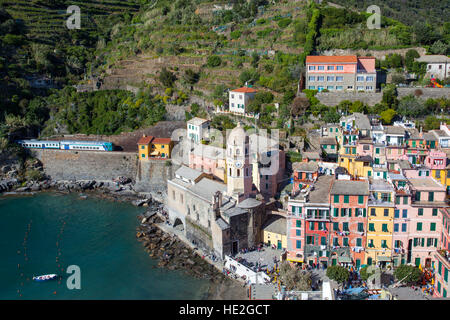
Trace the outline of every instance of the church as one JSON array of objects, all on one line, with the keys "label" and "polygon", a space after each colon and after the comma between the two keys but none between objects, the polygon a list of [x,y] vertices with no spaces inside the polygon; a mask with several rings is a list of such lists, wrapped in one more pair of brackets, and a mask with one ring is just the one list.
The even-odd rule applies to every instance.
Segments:
[{"label": "church", "polygon": [[250,157],[249,137],[240,123],[228,136],[226,146],[226,183],[209,173],[202,172],[185,166],[180,167],[175,174],[175,178],[168,181],[168,199],[167,203],[170,222],[174,225],[183,224],[185,236],[191,241],[195,242],[198,247],[215,254],[223,259],[225,255],[234,255],[244,248],[249,248],[263,242],[262,227],[268,218],[266,212],[275,209],[275,201],[265,201],[253,182],[252,172],[253,168]]}]

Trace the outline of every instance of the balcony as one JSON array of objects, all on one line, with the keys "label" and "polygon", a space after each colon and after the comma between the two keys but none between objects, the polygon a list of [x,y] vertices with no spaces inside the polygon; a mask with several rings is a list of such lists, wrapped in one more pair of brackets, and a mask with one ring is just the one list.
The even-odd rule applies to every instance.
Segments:
[{"label": "balcony", "polygon": [[437,250],[437,251],[439,254],[441,256],[448,262],[450,263],[450,252],[449,250],[441,249],[442,250]]}]

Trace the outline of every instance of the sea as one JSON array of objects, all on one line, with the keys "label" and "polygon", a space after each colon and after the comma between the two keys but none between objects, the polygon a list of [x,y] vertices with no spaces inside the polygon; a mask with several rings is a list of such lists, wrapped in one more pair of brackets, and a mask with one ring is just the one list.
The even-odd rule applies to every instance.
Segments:
[{"label": "sea", "polygon": [[[115,202],[96,198],[82,199],[79,194],[40,193],[32,196],[0,196],[0,300],[103,300],[107,299],[122,300],[165,300],[206,299],[209,284],[207,280],[194,278],[179,270],[173,271],[157,267],[157,261],[148,256],[140,242],[135,237],[137,227],[139,223],[137,216],[145,211],[145,208],[138,208],[126,203]],[[57,274],[62,277],[51,281],[39,282],[33,281],[31,277],[44,274]]]}]

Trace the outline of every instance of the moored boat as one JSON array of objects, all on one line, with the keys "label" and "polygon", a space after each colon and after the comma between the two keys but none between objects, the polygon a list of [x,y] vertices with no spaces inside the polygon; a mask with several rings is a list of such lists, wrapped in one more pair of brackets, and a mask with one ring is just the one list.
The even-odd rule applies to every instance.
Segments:
[{"label": "moored boat", "polygon": [[46,281],[55,279],[59,276],[56,274],[46,274],[48,275],[35,276],[34,275],[32,279],[35,281]]}]

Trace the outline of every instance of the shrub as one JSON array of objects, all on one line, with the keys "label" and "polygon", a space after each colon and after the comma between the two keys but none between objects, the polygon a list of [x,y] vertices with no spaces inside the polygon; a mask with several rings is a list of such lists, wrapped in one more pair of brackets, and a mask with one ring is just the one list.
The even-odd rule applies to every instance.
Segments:
[{"label": "shrub", "polygon": [[289,18],[284,18],[286,19],[279,20],[277,24],[278,24],[279,27],[284,29],[285,28],[291,24],[292,20]]},{"label": "shrub", "polygon": [[237,30],[236,30],[230,33],[231,40],[232,39],[239,39],[241,35],[241,31]]},{"label": "shrub", "polygon": [[327,268],[327,270],[326,275],[331,279],[343,284],[344,283],[348,281],[349,275],[349,271],[345,268],[341,266],[335,265],[336,266],[331,266]]},{"label": "shrub", "polygon": [[212,55],[207,58],[207,66],[212,67],[217,67],[221,65],[222,61],[222,59],[218,56],[216,55]]},{"label": "shrub", "polygon": [[397,281],[402,281],[402,282],[407,284],[411,284],[415,283],[420,280],[422,273],[418,267],[409,265],[401,265],[395,269],[394,272],[394,276],[396,277]]}]

